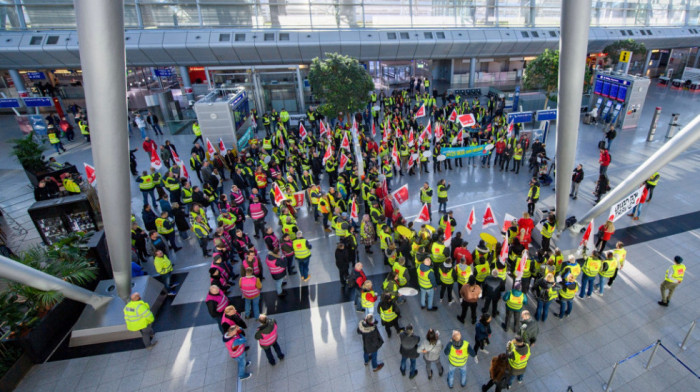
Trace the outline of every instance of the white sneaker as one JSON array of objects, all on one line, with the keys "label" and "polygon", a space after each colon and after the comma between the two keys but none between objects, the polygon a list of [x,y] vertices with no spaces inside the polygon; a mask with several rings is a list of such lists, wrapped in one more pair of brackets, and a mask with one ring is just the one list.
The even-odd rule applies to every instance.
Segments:
[{"label": "white sneaker", "polygon": [[489,354],[490,352],[488,350],[482,349],[480,351],[486,354]]},{"label": "white sneaker", "polygon": [[477,365],[479,362],[478,357],[476,356],[474,356],[474,360]]}]

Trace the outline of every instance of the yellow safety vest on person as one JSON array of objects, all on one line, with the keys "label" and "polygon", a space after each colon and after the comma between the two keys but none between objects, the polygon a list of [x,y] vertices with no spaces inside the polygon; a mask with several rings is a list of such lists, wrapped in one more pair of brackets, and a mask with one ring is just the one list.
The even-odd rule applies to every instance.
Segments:
[{"label": "yellow safety vest on person", "polygon": [[304,259],[310,257],[311,253],[307,245],[306,239],[300,238],[302,239],[297,239],[293,241],[293,246],[294,254],[297,259]]},{"label": "yellow safety vest on person", "polygon": [[376,297],[376,293],[373,291],[369,291],[371,292],[363,292],[361,298],[361,303],[363,308],[370,309],[374,308],[374,302],[369,300],[369,297]]},{"label": "yellow safety vest on person", "polygon": [[595,277],[598,273],[601,268],[602,264],[601,260],[592,258],[594,257],[589,257],[585,262],[582,269],[583,273],[589,277]]},{"label": "yellow safety vest on person", "polygon": [[615,258],[613,257],[614,258],[610,259],[603,260],[603,265],[608,267],[606,268],[604,272],[602,267],[600,271],[599,272],[600,276],[604,277],[605,278],[611,278],[614,274],[617,268],[617,262]]},{"label": "yellow safety vest on person", "polygon": [[491,271],[489,263],[485,260],[483,260],[483,263],[479,264],[475,264],[476,278],[477,282],[482,282],[490,275]]},{"label": "yellow safety vest on person", "polygon": [[380,238],[380,249],[384,251],[384,250],[388,249],[389,244],[394,242],[391,236],[391,235],[382,231],[378,231],[378,235]]},{"label": "yellow safety vest on person", "polygon": [[432,269],[427,271],[422,271],[419,266],[418,271],[418,278],[419,286],[422,288],[426,289],[430,289],[433,287],[430,280],[429,275],[429,274],[433,272]]},{"label": "yellow safety vest on person", "polygon": [[78,123],[79,128],[82,135],[89,135],[89,129],[87,123],[84,121],[80,120]]},{"label": "yellow safety vest on person", "polygon": [[164,235],[171,233],[175,230],[172,226],[168,229],[165,228],[164,224],[166,220],[167,219],[161,218],[157,218],[155,221],[157,232]]},{"label": "yellow safety vest on person", "polygon": [[384,322],[390,322],[396,319],[398,316],[393,310],[393,305],[392,305],[387,309],[379,308],[380,316],[381,320]]},{"label": "yellow safety vest on person", "polygon": [[646,182],[647,185],[651,187],[655,187],[658,183],[659,177],[660,179],[660,174],[657,172],[655,172]]},{"label": "yellow safety vest on person", "polygon": [[428,195],[428,191],[429,192],[433,189],[429,188],[427,189],[421,188],[420,193],[420,199],[422,203],[431,203],[432,199],[432,197]]},{"label": "yellow safety vest on person", "polygon": [[498,277],[503,280],[505,281],[507,276],[507,268],[505,267],[501,269],[496,269],[498,272]]},{"label": "yellow safety vest on person", "polygon": [[192,224],[192,230],[195,234],[198,239],[205,238],[209,236],[210,229],[207,224],[202,225],[196,222]]},{"label": "yellow safety vest on person", "polygon": [[517,148],[517,146],[514,150],[514,152],[513,159],[518,161],[521,160],[522,160],[523,153],[523,149],[521,148]]},{"label": "yellow safety vest on person", "polygon": [[201,136],[201,128],[199,124],[198,123],[194,123],[192,126],[193,134],[194,132],[195,136]]},{"label": "yellow safety vest on person", "polygon": [[[540,187],[538,186],[533,186],[529,189],[527,197],[536,200],[538,200],[540,195]],[[534,189],[534,193],[533,191]]]},{"label": "yellow safety vest on person", "polygon": [[521,309],[522,309],[523,305],[524,297],[524,293],[520,292],[522,293],[518,296],[515,296],[513,292],[511,291],[509,298],[506,304],[510,309],[517,311]]},{"label": "yellow safety vest on person", "polygon": [[139,188],[142,190],[150,190],[155,188],[155,185],[154,180],[152,175],[147,175],[143,176],[140,176],[141,181],[142,180],[139,184]]},{"label": "yellow safety vest on person", "polygon": [[522,369],[526,367],[531,353],[529,345],[525,344],[527,348],[527,353],[523,355],[519,354],[514,348],[513,351],[513,357],[508,359],[510,367],[514,369]]},{"label": "yellow safety vest on person", "polygon": [[544,238],[551,238],[553,234],[556,227],[556,224],[550,224],[549,222],[545,222],[542,227],[541,234]]},{"label": "yellow safety vest on person", "polygon": [[454,346],[454,343],[451,347],[448,355],[448,359],[451,365],[455,367],[462,367],[466,365],[469,355],[468,351],[469,343],[465,340],[462,345],[459,349]]},{"label": "yellow safety vest on person", "polygon": [[559,292],[560,297],[565,300],[569,300],[573,298],[578,291],[579,287],[577,282],[573,282],[573,288],[569,289],[569,285],[564,286]]},{"label": "yellow safety vest on person", "polygon": [[398,279],[399,283],[400,286],[404,286],[407,284],[407,280],[405,276],[406,268],[406,267],[398,263],[394,263],[392,267]]},{"label": "yellow safety vest on person", "polygon": [[668,268],[665,276],[665,280],[674,283],[678,283],[682,282],[685,273],[686,267],[682,264],[676,264]]},{"label": "yellow safety vest on person", "polygon": [[60,143],[60,139],[57,136],[55,132],[51,132],[47,134],[50,142],[50,144],[56,144]]},{"label": "yellow safety vest on person", "polygon": [[532,275],[532,264],[533,260],[529,258],[526,261],[523,272],[522,277],[523,278],[530,278]]},{"label": "yellow safety vest on person", "polygon": [[163,275],[173,271],[173,267],[171,262],[168,257],[164,255],[165,256],[159,257],[154,257],[154,266],[159,275]]},{"label": "yellow safety vest on person", "polygon": [[470,266],[465,264],[459,264],[455,266],[455,270],[457,275],[457,280],[458,284],[463,285],[467,283],[469,278],[472,274],[472,271]]},{"label": "yellow safety vest on person", "polygon": [[131,301],[127,303],[124,309],[124,316],[127,328],[130,331],[138,331],[148,327],[154,320],[154,316],[150,309],[149,305],[140,299],[139,301]]},{"label": "yellow safety vest on person", "polygon": [[437,186],[437,194],[438,198],[447,198],[448,196],[446,188],[444,185],[441,184]]},{"label": "yellow safety vest on person", "polygon": [[444,262],[446,258],[444,254],[443,253],[445,249],[445,245],[437,243],[434,243],[431,248],[431,258],[434,263],[440,263]]},{"label": "yellow safety vest on person", "polygon": [[439,270],[440,275],[440,279],[443,284],[449,285],[454,283],[454,277],[452,273],[452,269],[451,269],[446,272],[441,268]]},{"label": "yellow safety vest on person", "polygon": [[68,178],[64,178],[62,182],[63,186],[64,186],[65,190],[71,193],[79,193],[81,192],[80,188],[72,179]]}]

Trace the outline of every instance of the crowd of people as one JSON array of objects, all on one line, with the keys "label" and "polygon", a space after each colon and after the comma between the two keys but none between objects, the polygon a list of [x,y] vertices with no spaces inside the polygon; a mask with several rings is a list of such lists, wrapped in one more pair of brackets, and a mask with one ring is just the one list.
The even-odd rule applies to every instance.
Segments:
[{"label": "crowd of people", "polygon": [[[501,327],[508,332],[511,320],[513,336],[504,352],[492,357],[489,381],[481,389],[509,387],[515,379],[521,382],[538,335],[538,324],[547,321],[551,303],[559,303],[558,319],[570,316],[576,294],[588,299],[595,288],[603,296],[605,286],[611,287],[625,260],[624,244],[617,242],[613,251],[604,250],[615,228],[611,221],[601,227],[597,249],[590,249],[582,264],[549,244],[556,227],[554,214],[548,214],[540,223],[542,240],[537,252],[533,246],[534,217],[542,180],[550,173],[544,144],[508,129],[501,102],[491,96],[484,105],[477,97],[470,101],[459,96],[441,97],[442,104],[425,91],[397,90],[388,95],[371,94],[366,112],[326,119],[311,109],[307,115],[307,134],[300,134],[290,123],[288,112],[262,114],[259,139],[253,138],[244,150],[205,152],[198,123],[194,126],[196,138],[189,156],[180,165],[176,147],[167,141],[162,147],[144,136],[143,149],[150,156],[156,151],[167,169],[164,175],[154,169],[138,174],[133,164],[132,170],[143,196],[143,229],[133,219],[132,236],[135,269],[154,255],[154,264],[171,295],[176,293],[169,277],[174,268],[167,255],[179,250],[176,230],[183,241],[194,235],[204,257],[211,258],[209,287],[205,302],[231,356],[238,361],[240,379],[249,378],[245,319],[255,318],[259,323],[255,336],[271,364],[284,357],[277,341],[277,323],[261,311],[262,279],[273,279],[278,300],[285,301],[288,276],[299,274],[302,284],[311,280],[311,245],[298,228],[299,210],[306,208],[317,223],[336,239],[335,263],[339,273],[339,284],[348,292],[362,318],[356,332],[362,336],[365,364],[380,372],[384,365],[377,358],[383,340],[378,327],[383,324],[388,339],[395,330],[401,342],[401,373],[412,378],[417,374],[416,359],[423,354],[429,379],[433,376],[432,363],[442,377],[441,355],[447,357],[447,383],[451,389],[458,369],[462,386],[466,385],[468,356],[477,361],[479,350],[486,354],[493,320],[503,312]],[[528,171],[532,178],[527,196],[527,211],[513,221],[501,240],[490,244],[482,240],[471,251],[459,232],[446,238],[446,226],[458,227],[453,213],[448,208],[450,184],[441,178],[436,184],[436,194],[427,181],[416,195],[430,209],[431,215],[422,227],[406,221],[390,194],[391,187],[403,185],[398,177],[463,168],[463,159],[439,159],[443,146],[493,145],[487,156],[465,158],[468,164],[488,169],[492,167],[519,174],[522,159],[530,152]],[[424,340],[411,324],[400,326],[401,305],[408,301],[401,288],[417,287],[422,310],[435,311],[439,288],[439,302],[460,302],[459,322],[474,324],[474,341],[470,344],[457,329],[444,343],[437,328],[426,330]],[[366,275],[362,263],[377,251],[389,269],[380,291]],[[452,112],[473,114],[477,124],[470,130],[449,119]],[[421,105],[425,108],[433,129],[426,134],[416,115]],[[576,197],[583,173],[581,164],[575,169],[571,197]],[[431,227],[433,199],[439,202],[437,228]],[[528,296],[537,303],[534,318],[528,310]],[[303,191],[307,199],[301,205],[293,195]],[[243,307],[230,298],[235,293],[242,296]],[[224,182],[231,180],[229,192],[224,191]],[[198,185],[184,171],[197,176]]]}]

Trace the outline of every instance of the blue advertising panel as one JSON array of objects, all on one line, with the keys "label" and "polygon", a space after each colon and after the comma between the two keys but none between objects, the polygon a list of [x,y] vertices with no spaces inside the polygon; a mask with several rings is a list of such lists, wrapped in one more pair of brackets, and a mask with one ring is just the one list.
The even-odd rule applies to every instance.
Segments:
[{"label": "blue advertising panel", "polygon": [[599,80],[606,82],[612,83],[616,83],[624,86],[628,86],[631,85],[631,81],[623,79],[612,77],[611,76],[598,74],[597,76],[596,74],[596,79]]},{"label": "blue advertising panel", "polygon": [[172,69],[168,68],[163,68],[165,69],[154,69],[154,72],[157,77],[169,77],[173,76]]},{"label": "blue advertising panel", "polygon": [[518,105],[520,93],[520,86],[516,86],[513,101],[513,105],[512,103],[513,110],[518,110]]},{"label": "blue advertising panel", "polygon": [[532,122],[533,120],[533,112],[515,112],[513,113],[509,113],[507,116],[507,122],[510,123],[511,121],[515,123],[519,123]]},{"label": "blue advertising panel", "polygon": [[47,125],[43,116],[41,115],[29,115],[29,121],[31,125],[34,132],[41,135],[46,136],[47,134]]},{"label": "blue advertising panel", "polygon": [[594,93],[601,96],[603,87],[604,82],[601,80],[596,80],[595,82]]},{"label": "blue advertising panel", "polygon": [[627,92],[627,87],[625,86],[620,86],[617,94],[616,99],[617,100],[621,102],[624,102],[626,98]]},{"label": "blue advertising panel", "polygon": [[41,80],[45,79],[45,74],[42,72],[27,72],[27,77],[31,80]]},{"label": "blue advertising panel", "polygon": [[612,99],[616,99],[619,89],[619,85],[615,84],[612,84],[610,89],[609,96]]},{"label": "blue advertising panel", "polygon": [[0,108],[16,108],[20,107],[19,100],[15,98],[2,98],[4,99],[0,99]]},{"label": "blue advertising panel", "polygon": [[535,117],[537,121],[541,121],[556,120],[557,116],[557,109],[551,109],[547,110],[540,110],[536,112],[536,116]]},{"label": "blue advertising panel", "polygon": [[602,95],[604,97],[609,97],[610,87],[611,89],[611,84],[607,82],[605,82],[603,86]]},{"label": "blue advertising panel", "polygon": [[23,98],[24,102],[27,107],[48,107],[53,106],[53,103],[51,98],[45,97],[32,97],[30,98]]}]

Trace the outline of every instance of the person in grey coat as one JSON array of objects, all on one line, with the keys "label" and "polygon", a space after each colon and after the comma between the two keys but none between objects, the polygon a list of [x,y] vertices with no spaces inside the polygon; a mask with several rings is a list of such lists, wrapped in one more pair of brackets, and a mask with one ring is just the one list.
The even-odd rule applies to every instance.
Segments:
[{"label": "person in grey coat", "polygon": [[538,324],[532,317],[528,310],[523,310],[521,316],[521,324],[519,334],[522,338],[524,342],[532,348],[536,341],[537,336],[539,332]]},{"label": "person in grey coat", "polygon": [[403,376],[406,374],[406,361],[410,359],[410,367],[409,378],[412,379],[417,375],[416,360],[419,356],[417,349],[420,341],[420,338],[414,334],[413,326],[409,323],[400,334],[400,346],[401,362],[400,369]]},{"label": "person in grey coat", "polygon": [[443,374],[444,369],[440,361],[440,357],[442,353],[443,346],[441,341],[439,339],[439,332],[432,329],[429,329],[426,336],[426,339],[421,342],[418,348],[418,352],[422,353],[426,364],[426,369],[429,381],[431,379],[433,374],[432,367],[432,363],[435,363],[440,378]]}]

